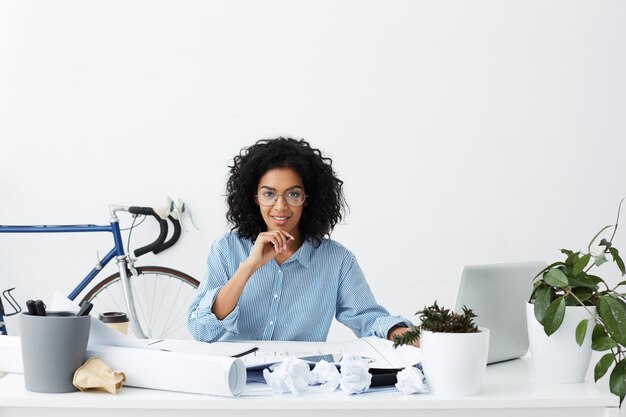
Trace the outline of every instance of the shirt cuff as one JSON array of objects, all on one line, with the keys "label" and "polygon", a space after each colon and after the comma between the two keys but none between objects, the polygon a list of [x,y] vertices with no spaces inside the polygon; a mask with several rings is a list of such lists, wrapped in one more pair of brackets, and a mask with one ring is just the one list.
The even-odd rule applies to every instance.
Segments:
[{"label": "shirt cuff", "polygon": [[409,320],[402,316],[384,316],[376,319],[372,327],[372,334],[380,338],[387,339],[388,331],[393,327],[399,325],[409,327],[414,326]]},{"label": "shirt cuff", "polygon": [[238,329],[237,325],[239,314],[239,308],[238,304],[224,319],[219,320],[212,311],[212,307],[217,296],[222,287],[216,288],[208,292],[200,302],[196,311],[196,318],[200,324],[209,327],[217,327],[225,329],[226,331],[238,334]]}]

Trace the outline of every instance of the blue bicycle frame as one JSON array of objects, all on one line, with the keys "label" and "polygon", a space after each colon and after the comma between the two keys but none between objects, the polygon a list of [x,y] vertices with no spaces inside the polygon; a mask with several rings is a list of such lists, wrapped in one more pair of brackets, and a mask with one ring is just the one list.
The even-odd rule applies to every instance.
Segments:
[{"label": "blue bicycle frame", "polygon": [[50,226],[46,225],[36,226],[0,226],[0,233],[61,233],[84,232],[109,232],[113,234],[115,245],[107,254],[76,287],[68,296],[69,300],[74,300],[95,277],[114,257],[125,256],[119,225],[119,221],[112,220],[110,226],[102,226],[89,224],[85,225],[68,225]]},{"label": "blue bicycle frame", "polygon": [[[123,291],[130,322],[139,338],[146,338],[139,324],[135,308],[133,297],[126,266],[127,264],[119,224],[119,220],[114,212],[121,210],[127,211],[125,207],[119,206],[112,207],[110,225],[106,226],[102,226],[90,224],[82,225],[50,225],[28,226],[0,226],[0,233],[63,233],[86,232],[108,232],[113,234],[114,246],[107,254],[72,291],[67,298],[73,301],[98,274],[113,258],[117,259]],[[0,317],[1,323],[4,317]]]}]

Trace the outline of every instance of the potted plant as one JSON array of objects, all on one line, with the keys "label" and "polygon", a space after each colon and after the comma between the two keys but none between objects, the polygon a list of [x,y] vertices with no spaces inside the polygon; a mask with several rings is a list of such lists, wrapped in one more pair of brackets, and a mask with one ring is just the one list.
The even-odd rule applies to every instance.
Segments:
[{"label": "potted plant", "polygon": [[[534,367],[538,376],[547,377],[544,373],[546,367],[563,375],[576,366],[575,362],[586,358],[586,362],[580,363],[579,380],[583,380],[588,366],[591,350],[606,352],[595,365],[594,374],[595,381],[601,378],[614,366],[609,378],[610,391],[619,396],[621,404],[626,394],[626,296],[619,289],[626,281],[623,281],[612,287],[603,279],[590,271],[608,262],[616,265],[623,277],[626,270],[617,248],[612,245],[618,226],[622,200],[619,205],[615,225],[604,226],[591,240],[586,252],[561,249],[566,260],[555,262],[543,269],[535,278],[530,300],[527,306],[530,344]],[[542,356],[553,346],[545,340],[554,338],[568,328],[565,335],[570,342],[567,348],[562,345],[558,347],[556,360],[547,359]],[[582,359],[576,359],[568,353],[572,345],[582,353],[586,343],[590,352],[582,354]],[[612,233],[609,239],[600,238],[597,253],[591,249],[600,236],[612,227]],[[539,337],[531,328],[541,328],[544,334]]]},{"label": "potted plant", "polygon": [[464,307],[462,313],[456,313],[439,306],[435,303],[416,313],[422,324],[410,328],[407,332],[394,338],[394,347],[406,344],[410,344],[419,339],[422,352],[422,365],[427,384],[432,394],[444,396],[466,396],[478,393],[485,373],[489,346],[489,333],[488,329],[476,327],[473,320],[476,316],[471,309]]}]

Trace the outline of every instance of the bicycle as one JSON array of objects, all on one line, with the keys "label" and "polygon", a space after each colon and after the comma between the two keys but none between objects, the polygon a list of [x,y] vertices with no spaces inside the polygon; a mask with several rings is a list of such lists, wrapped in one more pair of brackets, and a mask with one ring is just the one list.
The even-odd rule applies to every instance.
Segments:
[{"label": "bicycle", "polygon": [[[114,257],[118,265],[118,271],[100,281],[82,296],[81,305],[88,301],[94,304],[91,314],[97,317],[102,311],[119,311],[127,313],[130,323],[129,333],[139,338],[175,338],[182,339],[191,337],[186,328],[186,311],[195,296],[199,281],[189,275],[171,268],[156,266],[141,266],[135,267],[134,263],[137,258],[149,252],[157,254],[173,246],[178,240],[181,234],[180,216],[185,212],[185,205],[179,201],[178,207],[168,198],[168,209],[157,210],[149,207],[109,205],[110,225],[85,224],[81,225],[32,225],[18,226],[0,225],[0,233],[38,233],[109,232],[113,235],[114,246],[73,290],[67,297],[74,301]],[[118,216],[118,212],[127,212],[133,215],[133,222],[129,229],[128,248],[132,230],[140,224],[135,225],[138,216],[151,216],[159,222],[160,232],[155,241],[133,251],[134,258],[124,246]],[[168,220],[174,228],[171,238],[167,239],[169,227]],[[0,314],[0,323],[4,319]]]}]

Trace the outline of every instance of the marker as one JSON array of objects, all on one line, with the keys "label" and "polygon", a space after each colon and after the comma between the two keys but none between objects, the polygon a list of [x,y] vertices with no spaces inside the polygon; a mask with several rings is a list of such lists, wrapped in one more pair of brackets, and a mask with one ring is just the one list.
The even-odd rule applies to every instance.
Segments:
[{"label": "marker", "polygon": [[81,307],[78,313],[77,312],[77,316],[85,316],[89,314],[93,307],[93,304],[89,302],[85,302]]},{"label": "marker", "polygon": [[35,309],[34,302],[33,300],[27,300],[26,303],[27,310],[29,315],[33,315],[33,316],[37,315],[37,313]]},{"label": "marker", "polygon": [[34,303],[35,312],[37,316],[46,316],[45,306],[42,300],[35,300]]}]

